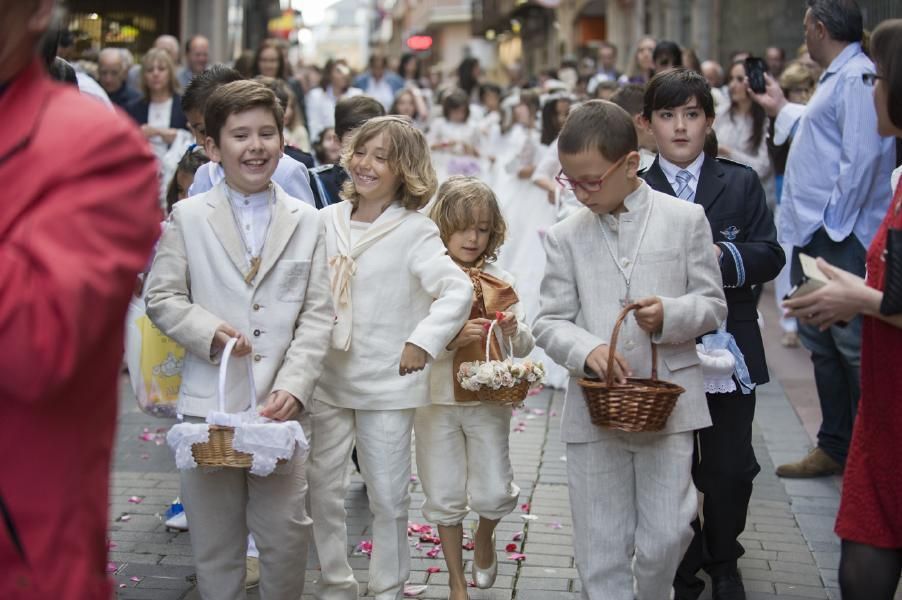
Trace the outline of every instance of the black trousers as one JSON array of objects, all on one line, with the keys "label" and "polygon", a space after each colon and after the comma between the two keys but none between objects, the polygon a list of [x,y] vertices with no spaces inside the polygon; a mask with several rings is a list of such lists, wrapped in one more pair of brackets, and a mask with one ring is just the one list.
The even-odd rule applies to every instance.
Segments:
[{"label": "black trousers", "polygon": [[744,530],[754,479],[760,470],[752,445],[752,426],[756,401],[755,392],[744,396],[738,389],[730,394],[708,394],[707,398],[713,426],[697,432],[693,468],[693,479],[696,486],[704,495],[703,510],[704,524],[697,517],[692,525],[695,535],[678,569],[674,583],[677,600],[692,600],[699,597],[704,588],[704,583],[696,574],[702,569],[713,576],[724,574],[735,568],[738,558],[745,553],[737,538]]}]

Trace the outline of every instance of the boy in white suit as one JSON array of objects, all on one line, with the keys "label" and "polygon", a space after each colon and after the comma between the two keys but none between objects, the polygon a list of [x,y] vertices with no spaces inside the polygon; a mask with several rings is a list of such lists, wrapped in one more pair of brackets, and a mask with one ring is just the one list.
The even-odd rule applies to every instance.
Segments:
[{"label": "boy in white suit", "polygon": [[[187,348],[177,409],[190,421],[202,421],[209,411],[217,409],[216,386],[220,353],[229,338],[239,338],[232,355],[250,357],[255,386],[261,393],[253,400],[263,415],[278,420],[297,419],[311,398],[331,336],[333,313],[325,253],[324,228],[316,209],[289,195],[270,180],[282,151],[283,111],[274,93],[258,82],[240,81],[221,86],[209,99],[205,114],[208,154],[224,168],[225,179],[208,192],[180,201],[174,208],[148,277],[146,297],[148,315],[161,330]],[[227,600],[244,598],[245,554],[248,529],[253,533],[260,553],[261,598],[295,600],[302,594],[310,525],[304,506],[307,486],[303,459],[297,455],[266,478],[250,474],[247,469],[185,470],[181,473],[182,498],[191,526],[191,538],[200,593],[204,599]],[[246,410],[248,383],[244,368],[231,369],[227,382],[226,412]]]},{"label": "boy in white suit", "polygon": [[[574,550],[584,598],[592,600],[660,600],[668,598],[675,570],[690,540],[698,500],[691,479],[693,431],[710,423],[694,338],[715,328],[725,318],[726,306],[710,229],[702,209],[650,189],[636,174],[640,160],[635,128],[627,112],[608,101],[590,101],[570,114],[559,137],[558,147],[562,169],[557,182],[571,189],[585,207],[549,230],[546,239],[547,264],[541,290],[540,310],[533,328],[539,346],[570,371],[561,435],[567,444],[567,465],[574,534]],[[577,379],[592,375],[605,378],[612,328],[623,305],[636,303],[639,307],[621,330],[613,368],[616,383],[625,383],[627,376],[648,377],[651,369],[651,343],[658,344],[658,377],[686,388],[662,432],[627,433],[592,425]]]}]

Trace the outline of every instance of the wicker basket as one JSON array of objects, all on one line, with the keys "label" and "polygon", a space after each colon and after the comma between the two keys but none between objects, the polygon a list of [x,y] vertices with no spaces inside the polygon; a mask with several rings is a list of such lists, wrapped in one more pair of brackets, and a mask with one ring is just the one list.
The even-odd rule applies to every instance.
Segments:
[{"label": "wicker basket", "polygon": [[192,453],[198,466],[213,467],[225,467],[250,468],[252,464],[252,455],[237,451],[232,448],[232,441],[234,434],[234,428],[225,426],[209,425],[209,441],[205,443],[195,443],[192,447]]},{"label": "wicker basket", "polygon": [[612,333],[605,381],[586,379],[579,380],[592,423],[597,426],[632,432],[650,432],[663,430],[678,398],[686,390],[679,385],[657,379],[657,354],[656,347],[652,342],[652,371],[650,379],[628,378],[627,383],[622,385],[615,385],[613,378],[613,364],[619,331],[627,315],[633,310],[639,308],[639,304],[631,304],[623,309],[618,317]]},{"label": "wicker basket", "polygon": [[[523,381],[514,385],[497,389],[486,388],[475,391],[476,396],[479,401],[493,404],[518,406],[523,403],[528,393],[530,385],[528,381]],[[486,334],[486,363],[490,362],[490,347],[492,332],[498,321],[493,319]],[[513,348],[512,341],[509,340],[509,355],[512,360],[513,357]]]}]

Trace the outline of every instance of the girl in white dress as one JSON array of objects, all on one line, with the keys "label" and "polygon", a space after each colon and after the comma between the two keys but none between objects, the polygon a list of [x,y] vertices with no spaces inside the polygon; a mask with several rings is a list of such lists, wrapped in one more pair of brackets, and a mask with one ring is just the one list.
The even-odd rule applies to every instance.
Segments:
[{"label": "girl in white dress", "polygon": [[[524,181],[495,186],[501,198],[502,213],[508,225],[509,235],[503,251],[499,257],[499,266],[511,274],[518,283],[519,296],[527,315],[538,314],[540,285],[545,269],[544,232],[558,221],[560,187],[554,179],[560,169],[555,141],[571,106],[569,98],[565,96],[551,96],[542,108],[542,133],[531,165],[524,165],[518,171],[518,180],[522,174]],[[532,359],[543,362],[546,367],[546,383],[553,387],[563,387],[567,379],[567,372],[548,358],[541,349],[537,348],[529,355]],[[529,113],[528,96],[524,95],[527,103],[524,108],[518,108],[524,121]],[[521,151],[533,142],[524,141]]]},{"label": "girl in white dress", "polygon": [[457,382],[456,374],[461,362],[484,359],[486,327],[500,312],[503,317],[492,334],[505,349],[511,343],[514,356],[523,357],[534,347],[534,341],[512,283],[512,277],[494,264],[498,249],[504,240],[506,227],[492,190],[484,183],[473,177],[452,176],[440,188],[429,215],[436,223],[450,256],[475,284],[470,319],[433,366],[430,376],[431,405],[417,409],[415,424],[418,473],[425,495],[422,511],[427,520],[437,524],[449,576],[450,600],[468,600],[462,555],[463,521],[471,509],[480,515],[476,532],[472,576],[478,588],[492,587],[497,574],[494,534],[497,523],[515,508],[519,495],[509,456],[510,406],[479,402],[474,393],[463,389]]},{"label": "girl in white dress", "polygon": [[345,498],[350,482],[350,455],[355,444],[373,515],[373,544],[368,581],[369,593],[379,600],[399,599],[411,568],[407,532],[411,466],[410,447],[415,408],[429,404],[429,362],[441,354],[463,326],[471,308],[472,283],[447,255],[436,225],[419,211],[435,192],[436,182],[425,137],[406,117],[388,116],[371,119],[354,131],[343,151],[341,164],[351,176],[342,191],[343,201],[320,210],[326,228],[326,251],[330,266],[335,318],[332,341],[312,403],[312,443],[308,463],[310,510],[314,523],[314,538],[322,569],[316,598],[357,600],[358,585],[348,561]]},{"label": "girl in white dress", "polygon": [[436,119],[431,123],[428,134],[429,147],[432,151],[432,158],[438,180],[440,184],[452,174],[485,177],[484,162],[481,158],[479,128],[471,122],[469,97],[461,90],[451,90],[442,101],[442,110],[443,116]]}]

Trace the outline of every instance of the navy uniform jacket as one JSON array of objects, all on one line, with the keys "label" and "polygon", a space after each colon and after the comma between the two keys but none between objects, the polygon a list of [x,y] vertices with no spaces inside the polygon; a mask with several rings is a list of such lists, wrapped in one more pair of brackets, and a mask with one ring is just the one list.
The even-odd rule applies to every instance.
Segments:
[{"label": "navy uniform jacket", "polygon": [[311,188],[313,189],[315,204],[318,209],[337,203],[341,201],[340,192],[342,185],[350,178],[344,168],[337,164],[328,164],[316,167],[310,170],[311,180]]},{"label": "navy uniform jacket", "polygon": [[[757,308],[752,286],[771,281],[778,275],[785,263],[785,255],[777,241],[773,215],[767,207],[764,190],[755,171],[748,166],[726,159],[705,157],[696,190],[695,203],[703,207],[711,227],[714,241],[722,249],[721,269],[728,309],[727,331],[733,335],[744,356],[752,383],[763,384],[769,380],[762,339],[757,320]],[[653,164],[641,175],[653,189],[676,196],[656,158]]]}]

